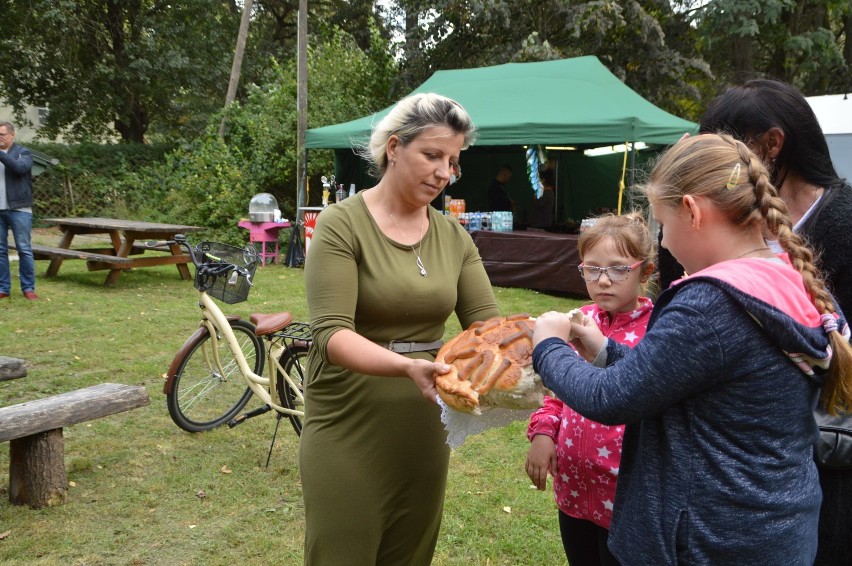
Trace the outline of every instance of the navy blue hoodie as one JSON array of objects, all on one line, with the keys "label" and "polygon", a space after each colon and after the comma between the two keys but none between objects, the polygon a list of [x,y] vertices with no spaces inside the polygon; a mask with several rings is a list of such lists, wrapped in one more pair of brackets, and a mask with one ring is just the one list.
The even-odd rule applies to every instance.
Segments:
[{"label": "navy blue hoodie", "polygon": [[826,332],[797,272],[782,255],[777,260],[743,259],[723,262],[678,282],[660,296],[643,339],[633,350],[611,340],[607,344],[607,368],[597,368],[586,362],[557,337],[542,341],[534,350],[534,367],[553,394],[586,417],[605,423],[628,423],[608,547],[623,565],[704,564],[812,564],[816,551],[821,492],[811,452],[818,430],[812,416],[831,355]]}]

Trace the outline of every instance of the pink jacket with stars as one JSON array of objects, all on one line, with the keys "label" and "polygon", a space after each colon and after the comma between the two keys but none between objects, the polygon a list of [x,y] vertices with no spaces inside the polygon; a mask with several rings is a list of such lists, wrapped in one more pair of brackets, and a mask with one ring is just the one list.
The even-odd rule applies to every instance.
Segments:
[{"label": "pink jacket with stars", "polygon": [[[535,435],[544,434],[553,439],[556,446],[558,471],[553,481],[555,499],[558,509],[571,517],[588,520],[608,530],[610,525],[621,453],[624,426],[607,426],[585,418],[556,398],[545,397],[544,406],[531,415],[527,436],[531,441]],[[585,316],[592,316],[604,336],[633,348],[644,335],[653,307],[650,299],[641,296],[639,309],[626,313],[619,313],[611,320],[607,313],[594,304],[582,307]]]}]

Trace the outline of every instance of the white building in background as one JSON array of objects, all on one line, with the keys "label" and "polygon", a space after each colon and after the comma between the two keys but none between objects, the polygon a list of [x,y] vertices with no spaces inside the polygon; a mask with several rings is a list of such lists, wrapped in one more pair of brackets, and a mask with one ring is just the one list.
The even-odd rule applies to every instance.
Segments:
[{"label": "white building in background", "polygon": [[4,100],[0,99],[0,121],[7,121],[14,124],[16,132],[16,141],[23,144],[34,140],[47,142],[52,140],[42,139],[38,137],[38,130],[45,121],[47,117],[48,109],[43,107],[28,106],[25,114],[27,119],[33,125],[27,125],[16,119],[12,106],[7,106]]},{"label": "white building in background", "polygon": [[[15,142],[25,145],[34,140],[39,141],[50,142],[51,140],[39,138],[38,130],[44,122],[47,116],[47,108],[28,106],[25,114],[31,125],[24,124],[16,118],[12,107],[5,104],[4,100],[0,99],[0,121],[7,121],[15,125]],[[59,163],[55,158],[30,148],[33,154],[33,177],[41,174],[48,167]],[[62,144],[61,136],[57,141]]]},{"label": "white building in background", "polygon": [[845,177],[848,181],[852,181],[852,99],[848,93],[808,97],[807,99],[817,118],[827,141],[832,160],[839,175]]}]

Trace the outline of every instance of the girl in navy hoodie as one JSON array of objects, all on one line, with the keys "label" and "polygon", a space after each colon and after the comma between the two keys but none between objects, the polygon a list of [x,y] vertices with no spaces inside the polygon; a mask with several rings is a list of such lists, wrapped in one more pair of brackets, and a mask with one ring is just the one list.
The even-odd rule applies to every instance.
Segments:
[{"label": "girl in navy hoodie", "polygon": [[[525,466],[528,475],[539,490],[546,488],[548,474],[552,476],[562,542],[569,563],[586,566],[618,565],[607,548],[607,537],[611,520],[621,453],[624,425],[606,426],[584,417],[556,398],[546,396],[543,407],[532,414],[527,433],[531,443]],[[593,303],[580,309],[605,336],[632,348],[644,335],[653,305],[649,298],[642,296],[644,286],[654,270],[654,240],[640,214],[601,216],[578,240],[578,251],[582,262],[579,268]]]},{"label": "girl in navy hoodie", "polygon": [[[689,273],[659,296],[644,338],[634,349],[596,336],[557,312],[539,316],[534,333],[534,366],[551,392],[580,413],[602,423],[626,423],[621,465],[608,547],[621,564],[760,564],[809,565],[815,560],[821,492],[812,453],[817,427],[812,414],[819,396],[831,411],[848,410],[852,404],[852,357],[848,326],[815,269],[812,252],[792,230],[786,206],[770,183],[763,163],[743,144],[726,135],[706,134],[681,140],[663,155],[652,172],[647,190],[654,217],[662,227],[662,244]],[[581,336],[582,353],[595,358],[595,365],[585,362],[565,341],[569,334]],[[776,256],[764,239],[777,240],[784,252]]]}]

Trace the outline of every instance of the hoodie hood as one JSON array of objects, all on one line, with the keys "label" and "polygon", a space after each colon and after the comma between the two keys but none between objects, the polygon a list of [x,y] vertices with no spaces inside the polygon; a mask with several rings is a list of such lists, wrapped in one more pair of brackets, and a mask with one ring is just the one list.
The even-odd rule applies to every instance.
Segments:
[{"label": "hoodie hood", "polygon": [[[768,335],[807,376],[815,376],[815,368],[820,377],[828,368],[832,355],[828,334],[824,329],[822,316],[814,305],[799,272],[791,265],[787,253],[778,255],[776,259],[743,258],[718,263],[674,283],[673,287],[700,281],[716,285],[743,307]],[[837,323],[837,327],[844,336],[849,336],[849,329],[845,320],[838,315],[830,315]]]}]

